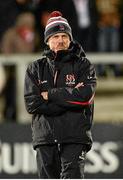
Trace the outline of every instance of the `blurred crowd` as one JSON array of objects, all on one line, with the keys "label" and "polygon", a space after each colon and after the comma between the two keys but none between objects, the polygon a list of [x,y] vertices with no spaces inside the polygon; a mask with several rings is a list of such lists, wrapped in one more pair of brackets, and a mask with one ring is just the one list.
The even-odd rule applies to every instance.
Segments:
[{"label": "blurred crowd", "polygon": [[[47,21],[49,17],[50,12],[57,10],[61,11],[63,15],[68,21],[72,29],[73,36],[83,47],[86,52],[122,52],[123,50],[123,0],[6,0],[0,2],[0,54],[21,53],[30,53],[41,52],[45,48],[44,39],[44,29]],[[0,81],[0,94],[5,97],[4,100],[4,111],[3,113],[5,118],[15,120],[16,118],[16,110],[15,112],[16,101],[15,97],[16,91],[16,86],[15,73],[14,73],[16,69],[14,65],[8,66],[4,66],[0,65],[0,77],[4,77]],[[123,76],[123,65],[118,63],[108,65],[112,71],[114,76]],[[107,69],[105,65],[100,63],[96,66],[97,76],[106,77],[107,73]]]},{"label": "blurred crowd", "polygon": [[56,10],[60,10],[65,18],[67,18],[72,28],[75,39],[79,41],[82,45],[85,51],[97,51],[101,52],[122,51],[123,49],[123,42],[121,41],[123,32],[123,0],[68,0],[64,1],[60,0],[7,0],[0,2],[0,20],[1,24],[0,31],[0,53],[16,53],[36,52],[41,50],[45,45],[43,40],[43,36],[45,25],[51,11]]}]

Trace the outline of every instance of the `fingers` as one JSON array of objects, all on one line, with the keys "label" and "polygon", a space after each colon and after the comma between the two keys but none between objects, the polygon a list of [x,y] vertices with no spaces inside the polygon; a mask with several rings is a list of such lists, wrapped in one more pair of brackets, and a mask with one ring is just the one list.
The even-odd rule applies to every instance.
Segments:
[{"label": "fingers", "polygon": [[83,82],[79,83],[74,87],[76,88],[80,88],[78,87],[84,86]]},{"label": "fingers", "polygon": [[48,100],[48,92],[41,92],[41,97],[42,95],[44,100]]}]

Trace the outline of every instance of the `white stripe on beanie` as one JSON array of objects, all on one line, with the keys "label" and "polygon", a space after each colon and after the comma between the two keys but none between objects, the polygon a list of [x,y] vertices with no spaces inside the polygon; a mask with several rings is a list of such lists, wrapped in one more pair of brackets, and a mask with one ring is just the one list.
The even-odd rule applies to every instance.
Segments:
[{"label": "white stripe on beanie", "polygon": [[65,24],[70,27],[68,23],[61,19],[62,20],[59,20],[53,21],[49,23],[46,25],[46,30],[49,26],[53,26],[52,25],[57,23],[61,23]]}]

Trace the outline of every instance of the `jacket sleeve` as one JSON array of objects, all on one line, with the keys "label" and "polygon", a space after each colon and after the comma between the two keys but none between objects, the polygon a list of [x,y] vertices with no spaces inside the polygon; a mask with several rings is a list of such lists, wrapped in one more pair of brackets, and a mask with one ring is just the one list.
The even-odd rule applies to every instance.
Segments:
[{"label": "jacket sleeve", "polygon": [[29,65],[26,71],[25,78],[24,91],[24,95],[25,105],[28,113],[33,114],[38,113],[46,115],[58,115],[65,111],[65,109],[61,107],[60,107],[53,102],[52,103],[45,100],[43,98],[41,95],[41,91],[38,84],[36,74],[36,67]]},{"label": "jacket sleeve", "polygon": [[81,64],[79,64],[78,69],[79,67],[78,76],[78,83],[84,82],[83,83],[84,86],[81,86],[77,88],[76,87],[72,88],[66,87],[50,89],[48,92],[48,98],[53,102],[55,102],[62,107],[65,107],[71,109],[75,109],[75,108],[79,109],[83,107],[93,103],[95,91],[96,83],[96,76],[94,67],[86,58],[84,62],[83,61],[83,65]]}]

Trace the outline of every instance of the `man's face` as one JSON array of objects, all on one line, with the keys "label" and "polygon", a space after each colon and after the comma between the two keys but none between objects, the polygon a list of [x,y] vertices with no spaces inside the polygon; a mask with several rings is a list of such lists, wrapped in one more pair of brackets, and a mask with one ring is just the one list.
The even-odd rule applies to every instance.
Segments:
[{"label": "man's face", "polygon": [[56,51],[63,50],[67,50],[69,47],[71,40],[70,42],[70,38],[68,34],[64,33],[58,33],[52,36],[48,39],[48,44],[51,50],[55,52],[56,53],[58,52]]}]

